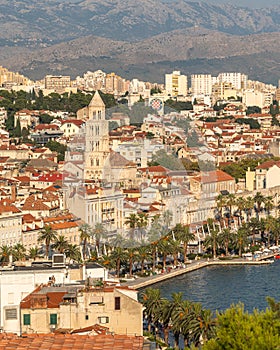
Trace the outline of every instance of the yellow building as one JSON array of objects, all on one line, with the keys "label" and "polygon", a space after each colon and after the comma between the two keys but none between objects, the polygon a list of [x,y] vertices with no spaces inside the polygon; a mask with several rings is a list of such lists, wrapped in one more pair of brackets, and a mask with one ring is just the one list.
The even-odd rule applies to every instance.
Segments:
[{"label": "yellow building", "polygon": [[51,280],[47,286],[40,286],[33,292],[23,299],[20,305],[21,311],[21,328],[24,333],[49,333],[54,331],[59,328],[70,331],[73,330],[98,325],[106,327],[108,331],[117,334],[133,335],[142,336],[143,309],[142,304],[137,301],[137,291],[124,287],[102,287],[98,288],[79,286],[63,286],[59,287],[52,284],[56,281]]}]

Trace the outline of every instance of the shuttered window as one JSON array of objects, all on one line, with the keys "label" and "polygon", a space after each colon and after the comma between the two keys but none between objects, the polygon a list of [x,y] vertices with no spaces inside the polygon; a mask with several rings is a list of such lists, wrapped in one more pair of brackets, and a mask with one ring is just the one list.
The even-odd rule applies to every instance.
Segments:
[{"label": "shuttered window", "polygon": [[57,314],[50,314],[50,324],[52,325],[56,325],[57,323]]},{"label": "shuttered window", "polygon": [[30,325],[31,323],[31,315],[29,314],[24,314],[23,317],[23,324],[26,325]]}]

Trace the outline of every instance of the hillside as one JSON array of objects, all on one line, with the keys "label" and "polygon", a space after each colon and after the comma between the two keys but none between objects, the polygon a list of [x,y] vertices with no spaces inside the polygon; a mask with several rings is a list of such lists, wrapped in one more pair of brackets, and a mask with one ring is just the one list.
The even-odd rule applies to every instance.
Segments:
[{"label": "hillside", "polygon": [[158,81],[163,79],[163,74],[172,69],[180,69],[186,74],[207,72],[215,74],[217,70],[242,71],[249,74],[253,80],[262,75],[264,81],[277,82],[280,71],[277,56],[279,57],[280,7],[257,9],[242,8],[232,5],[213,5],[200,2],[193,2],[182,0],[143,0],[137,3],[133,0],[37,0],[16,1],[12,0],[0,0],[0,22],[1,26],[0,45],[0,64],[10,69],[18,71],[34,79],[42,78],[46,73],[80,75],[87,70],[102,69],[106,71],[113,71],[129,78],[136,77]]}]

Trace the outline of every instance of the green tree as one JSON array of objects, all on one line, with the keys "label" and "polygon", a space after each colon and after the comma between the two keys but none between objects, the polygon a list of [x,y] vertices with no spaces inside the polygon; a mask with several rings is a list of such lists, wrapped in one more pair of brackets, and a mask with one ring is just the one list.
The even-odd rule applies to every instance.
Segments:
[{"label": "green tree", "polygon": [[65,252],[66,257],[70,259],[68,260],[72,260],[76,262],[80,262],[81,261],[81,257],[80,248],[78,245],[72,244],[68,244],[66,249]]},{"label": "green tree", "polygon": [[148,322],[148,330],[151,331],[151,325],[159,318],[159,314],[162,309],[163,305],[163,299],[161,296],[160,290],[158,289],[148,288],[142,293],[141,298],[141,300],[145,309],[144,310],[144,314],[147,318]]},{"label": "green tree", "polygon": [[190,232],[189,226],[185,226],[179,223],[178,225],[177,223],[173,230],[175,237],[175,239],[183,243],[183,258],[185,264],[187,260],[187,251],[189,242],[194,240],[195,239],[195,235],[194,234]]},{"label": "green tree", "polygon": [[222,246],[225,250],[225,255],[228,256],[229,254],[229,250],[230,242],[231,244],[234,238],[234,235],[230,228],[223,228],[221,232],[219,238],[220,238],[221,248]]},{"label": "green tree", "polygon": [[37,247],[31,247],[29,250],[28,254],[29,258],[33,260],[34,262],[36,259],[39,255],[39,248]]},{"label": "green tree", "polygon": [[238,250],[238,254],[240,258],[242,255],[242,253],[247,246],[249,242],[248,239],[248,226],[245,224],[244,224],[238,228],[235,238],[235,245]]},{"label": "green tree", "polygon": [[38,239],[38,242],[44,242],[45,244],[45,255],[47,259],[49,256],[49,252],[50,244],[55,241],[56,241],[57,234],[56,231],[51,228],[51,226],[47,225],[45,225],[41,231],[40,231]]},{"label": "green tree", "polygon": [[0,247],[0,253],[1,261],[2,265],[3,265],[8,262],[9,262],[10,257],[12,254],[12,247],[11,247],[7,245],[4,245]]},{"label": "green tree", "polygon": [[210,229],[210,231],[206,236],[204,243],[205,248],[206,247],[210,247],[212,251],[213,257],[215,260],[217,256],[217,251],[219,239],[219,231],[216,227],[215,229]]},{"label": "green tree", "polygon": [[21,137],[21,126],[19,118],[18,118],[16,122],[16,126],[14,130],[13,135],[16,137]]},{"label": "green tree", "polygon": [[64,235],[59,235],[56,239],[53,245],[53,248],[57,250],[60,254],[64,253],[67,250],[68,246],[68,242]]},{"label": "green tree", "polygon": [[257,106],[248,106],[246,111],[246,115],[254,114],[258,114],[261,113],[261,108]]},{"label": "green tree", "polygon": [[116,247],[113,251],[110,257],[114,262],[116,270],[116,275],[118,279],[120,277],[120,273],[121,263],[125,262],[127,259],[127,253],[120,247]]},{"label": "green tree", "polygon": [[21,261],[25,259],[26,255],[26,248],[20,243],[18,243],[12,247],[12,253],[14,262],[15,261]]},{"label": "green tree", "polygon": [[85,260],[87,255],[87,245],[91,238],[93,234],[93,231],[90,225],[86,224],[82,224],[79,228],[80,236],[80,240],[83,246],[83,260]]},{"label": "green tree", "polygon": [[243,350],[251,349],[262,350],[279,349],[280,339],[279,333],[280,325],[280,319],[275,317],[275,313],[270,309],[263,311],[254,310],[253,314],[244,311],[244,306],[241,304],[232,306],[223,313],[218,314],[216,329],[216,335],[203,346],[203,350],[221,350],[225,349],[232,350]]}]

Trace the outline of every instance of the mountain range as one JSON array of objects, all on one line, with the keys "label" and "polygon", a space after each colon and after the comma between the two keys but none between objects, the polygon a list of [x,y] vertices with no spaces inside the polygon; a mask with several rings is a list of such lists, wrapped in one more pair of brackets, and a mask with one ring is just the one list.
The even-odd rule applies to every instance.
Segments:
[{"label": "mountain range", "polygon": [[129,79],[135,77],[152,81],[163,81],[164,73],[173,70],[181,70],[183,74],[204,73],[216,74],[222,71],[240,71],[248,74],[249,78],[276,83],[280,74],[280,49],[278,44],[280,37],[280,6],[258,9],[248,8],[225,4],[216,5],[204,2],[194,2],[182,0],[143,0],[139,2],[132,0],[26,0],[22,1],[0,0],[0,64],[12,70],[16,70],[32,79],[40,79],[46,74],[66,74],[74,77],[88,70],[102,69],[108,72],[113,71]]}]

